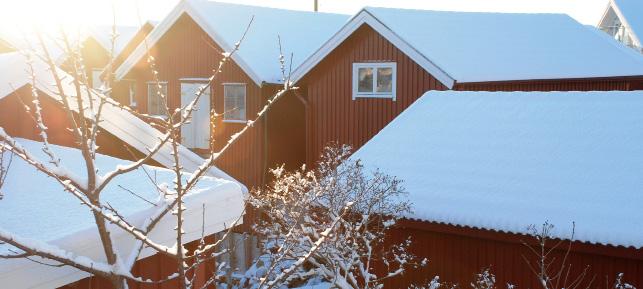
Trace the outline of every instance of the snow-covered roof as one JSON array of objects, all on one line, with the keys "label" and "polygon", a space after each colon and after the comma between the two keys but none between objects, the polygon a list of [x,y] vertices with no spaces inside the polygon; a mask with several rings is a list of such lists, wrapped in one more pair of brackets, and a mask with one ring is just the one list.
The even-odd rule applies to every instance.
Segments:
[{"label": "snow-covered roof", "polygon": [[240,39],[254,15],[254,20],[237,54],[233,56],[233,60],[260,86],[263,82],[272,83],[280,83],[282,76],[280,71],[278,36],[281,37],[281,43],[287,59],[293,54],[293,68],[298,66],[306,59],[329,38],[349,19],[348,15],[299,11],[224,3],[205,0],[183,0],[174,9],[148,36],[147,45],[143,42],[116,71],[117,80],[123,78],[145,55],[147,47],[152,47],[172,26],[183,13],[189,15],[224,51],[230,51]]},{"label": "snow-covered roof", "polygon": [[622,23],[624,23],[626,27],[628,27],[633,35],[638,46],[643,46],[643,1],[637,0],[610,0],[610,6],[619,17]]},{"label": "snow-covered roof", "polygon": [[[133,26],[115,26],[117,37],[114,42],[114,55],[116,56],[120,54],[126,46],[133,38],[137,34],[141,27]],[[100,26],[96,26],[89,29],[89,36],[96,40],[106,51],[110,52],[112,48],[112,36],[114,27],[110,25],[102,25]]]},{"label": "snow-covered roof", "polygon": [[367,7],[362,10],[317,52],[293,73],[293,78],[296,82],[363,24],[370,26],[448,87],[452,87],[455,82],[473,82],[607,77],[643,75],[643,56],[624,53],[614,45],[591,32],[567,15],[559,14],[529,14],[474,12],[453,12]]},{"label": "snow-covered roof", "polygon": [[[105,104],[102,109],[100,126],[104,130],[115,136],[139,151],[145,153],[155,146],[163,136],[162,133],[134,115],[111,104]],[[18,53],[0,54],[0,66],[11,69],[0,69],[0,100],[14,92],[15,90],[31,83],[25,57]],[[46,64],[36,58],[33,63],[37,81],[36,86],[41,92],[54,99],[61,101],[51,72]],[[179,152],[183,168],[187,171],[196,171],[205,160],[184,146],[179,146]],[[166,167],[173,167],[172,147],[168,142],[153,156],[154,160]],[[75,95],[75,89],[72,82],[72,77],[58,68],[58,73],[63,80],[63,87],[67,95]],[[216,177],[236,182],[236,180],[218,168],[212,167],[209,172],[210,176]],[[82,94],[86,97],[86,90],[82,89]],[[72,100],[72,104],[77,103]]]},{"label": "snow-covered roof", "polygon": [[[104,254],[91,212],[56,182],[14,155],[2,192],[4,197],[0,202],[0,230],[11,232],[15,236],[41,242],[61,248],[79,256],[86,256],[97,262],[105,262]],[[205,206],[205,228],[208,235],[221,231],[235,222],[243,212],[243,193],[238,183],[205,176],[186,198],[186,241],[199,240],[201,233],[203,206]],[[170,170],[146,166],[147,173],[142,169],[118,177],[103,192],[101,199],[116,209],[134,225],[139,227],[158,210],[153,204],[162,197],[148,175],[155,179],[158,184],[166,183],[171,188],[175,174]],[[89,276],[71,267],[53,267],[41,265],[25,259],[0,259],[0,284],[5,288],[20,289],[57,288]],[[52,145],[54,153],[62,160],[62,165],[79,176],[85,175],[84,162],[80,150]],[[169,247],[175,245],[175,217],[169,213],[149,236],[156,242]],[[126,260],[134,247],[134,239],[121,229],[113,226],[110,230],[118,252]],[[96,166],[100,173],[104,174],[130,162],[98,154],[96,158]],[[19,143],[39,159],[46,162],[47,158],[42,149],[42,143],[19,139]],[[0,245],[0,254],[8,254],[9,245]],[[141,258],[152,255],[152,250],[145,250]],[[9,152],[5,152],[5,161],[9,158]],[[133,195],[124,188],[136,193],[139,197]]]},{"label": "snow-covered roof", "polygon": [[553,236],[569,239],[573,221],[576,225],[575,240],[599,244],[643,248],[643,209],[643,108],[643,92],[478,92],[430,91],[419,99],[354,154],[353,159],[361,159],[368,169],[378,168],[388,174],[399,177],[410,196],[415,211],[407,217],[434,222],[513,233],[528,233],[528,225],[540,225],[547,221],[555,226]]}]

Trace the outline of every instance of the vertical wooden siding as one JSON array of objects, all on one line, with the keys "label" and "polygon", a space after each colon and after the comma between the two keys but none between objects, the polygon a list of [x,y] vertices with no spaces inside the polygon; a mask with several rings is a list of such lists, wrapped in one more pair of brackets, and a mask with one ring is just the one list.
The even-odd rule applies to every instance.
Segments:
[{"label": "vertical wooden siding", "polygon": [[622,91],[627,91],[632,90],[643,83],[643,78],[632,78],[620,77],[618,78],[573,79],[551,80],[506,81],[498,82],[462,83],[456,84],[453,90],[468,91],[611,91],[615,90]]},{"label": "vertical wooden siding", "polygon": [[[157,44],[151,47],[151,53],[155,58],[160,80],[168,82],[168,104],[173,109],[180,105],[180,78],[206,78],[211,76],[213,69],[217,68],[222,57],[222,49],[188,16],[184,14],[160,40]],[[217,166],[250,188],[261,185],[263,176],[264,152],[264,121],[259,121],[228,151],[217,161]],[[223,83],[246,83],[247,87],[246,108],[246,116],[253,119],[265,102],[262,91],[239,66],[233,62],[229,62],[224,66],[223,71],[213,83],[211,90],[211,107],[218,113],[223,113]],[[135,79],[137,83],[137,95],[138,109],[143,112],[147,112],[147,82],[153,79],[147,59],[142,59],[125,79]],[[236,123],[224,123],[220,117],[212,131],[215,152],[219,150],[229,139],[231,135],[239,131],[245,125]]]},{"label": "vertical wooden siding", "polygon": [[[479,273],[482,268],[490,267],[496,278],[498,288],[505,288],[505,284],[510,283],[522,288],[540,288],[537,278],[529,268],[522,256],[528,257],[532,262],[535,257],[522,242],[534,244],[532,237],[511,234],[416,221],[402,221],[399,228],[394,229],[388,236],[387,243],[399,243],[411,236],[413,243],[411,251],[418,256],[429,259],[428,266],[421,270],[409,272],[402,277],[393,279],[386,283],[385,288],[405,288],[412,282],[421,282],[438,275],[442,281],[457,283],[466,288],[474,279],[474,274]],[[587,267],[587,274],[585,285],[594,278],[591,288],[609,288],[618,273],[624,273],[626,281],[639,287],[643,284],[643,250],[630,248],[616,247],[574,242],[566,262],[571,268],[570,279],[576,277]],[[551,268],[557,268],[564,257],[568,244],[567,242],[550,256],[556,265]],[[557,240],[550,240],[550,245],[556,244]]]},{"label": "vertical wooden siding", "polygon": [[[28,85],[19,89],[15,92],[0,100],[0,125],[7,133],[13,137],[23,138],[38,141],[42,140],[33,115],[25,110],[25,105],[30,106],[30,111],[34,112],[33,99],[30,86]],[[71,124],[66,113],[63,109],[60,104],[56,102],[41,92],[39,93],[42,110],[43,121],[47,127],[48,141],[53,144],[69,147],[78,147],[75,136],[70,132]],[[136,150],[113,135],[101,129],[97,137],[98,151],[99,153],[123,159],[131,160],[141,156]],[[158,165],[155,161],[148,164]],[[130,152],[134,152],[133,156]]]},{"label": "vertical wooden siding", "polygon": [[[423,69],[402,52],[367,25],[363,25],[351,36],[320,63],[302,82],[307,88],[307,98],[309,105],[306,118],[307,127],[306,137],[307,145],[306,162],[313,165],[325,146],[332,142],[351,145],[356,149],[363,145],[392,120],[428,90],[445,90],[446,87]],[[356,62],[371,62],[373,61],[397,62],[397,85],[396,100],[367,98],[352,100],[352,64]]]}]

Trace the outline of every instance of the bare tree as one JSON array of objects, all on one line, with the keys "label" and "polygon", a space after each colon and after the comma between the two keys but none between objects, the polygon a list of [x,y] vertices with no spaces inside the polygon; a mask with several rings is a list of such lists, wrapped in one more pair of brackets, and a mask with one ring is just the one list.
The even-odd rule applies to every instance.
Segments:
[{"label": "bare tree", "polygon": [[5,182],[13,159],[13,155],[11,152],[7,152],[5,155],[5,151],[4,147],[0,146],[0,200],[4,199],[3,198],[2,188]]},{"label": "bare tree", "polygon": [[[557,241],[552,238],[551,233],[555,225],[546,222],[539,227],[533,225],[528,228],[536,241],[535,247],[523,241],[523,243],[529,250],[532,254],[533,260],[522,254],[522,256],[528,267],[537,277],[542,289],[574,289],[583,287],[590,288],[593,281],[593,277],[588,283],[586,279],[589,267],[585,267],[581,273],[572,277],[572,265],[566,263],[573,243],[575,230],[575,223],[572,227],[572,232],[569,240],[562,239]],[[559,250],[564,250],[563,259],[557,260],[554,254]],[[560,248],[567,242],[567,247],[564,249]],[[549,242],[555,242],[552,246]]]},{"label": "bare tree", "polygon": [[[31,77],[34,109],[30,111],[39,130],[47,160],[41,161],[0,127],[0,150],[3,156],[10,153],[56,181],[63,189],[74,197],[92,213],[100,239],[106,261],[102,262],[88,258],[73,258],[73,254],[50,244],[33,242],[0,228],[0,242],[12,246],[14,254],[0,256],[0,258],[29,258],[38,257],[48,260],[58,266],[70,266],[110,281],[114,289],[127,288],[128,282],[158,283],[176,280],[181,288],[193,288],[195,272],[201,265],[224,253],[216,250],[222,240],[208,244],[202,235],[197,250],[187,251],[183,231],[185,210],[184,199],[210,170],[223,153],[227,150],[260,119],[265,115],[272,103],[293,89],[289,80],[289,71],[285,71],[284,56],[277,60],[282,62],[284,87],[269,99],[263,109],[238,132],[231,137],[221,150],[211,153],[196,170],[188,172],[184,170],[179,152],[181,127],[188,122],[195,110],[200,109],[196,105],[239,48],[252,22],[251,20],[244,33],[231,51],[223,53],[221,60],[206,83],[197,92],[192,102],[183,107],[173,110],[168,106],[167,95],[160,95],[166,110],[170,116],[165,119],[141,113],[121,104],[102,93],[110,91],[110,80],[106,81],[101,93],[91,89],[80,49],[63,30],[58,44],[63,47],[70,60],[71,80],[58,68],[41,34],[37,34],[42,53],[24,52],[27,57],[28,73]],[[134,226],[119,212],[104,201],[102,195],[108,185],[117,177],[140,169],[162,149],[168,147],[172,150],[174,181],[172,188],[155,183],[156,188],[163,197],[160,203],[154,204],[157,210],[143,226]],[[102,175],[96,170],[97,136],[101,130],[100,125],[104,118],[103,109],[107,106],[114,106],[127,111],[148,122],[155,122],[164,134],[143,156],[128,164],[119,166]],[[64,166],[48,142],[48,129],[42,118],[39,92],[36,84],[41,76],[37,72],[40,66],[46,66],[54,83],[53,93],[57,96],[67,118],[78,149],[82,155],[87,178],[81,178]],[[177,273],[158,280],[145,280],[134,276],[131,272],[134,263],[145,247],[176,261]],[[162,245],[147,236],[167,214],[176,218],[176,245],[171,247]],[[124,231],[137,241],[135,252],[118,252],[109,228],[110,224]],[[148,54],[148,62],[153,73],[155,82],[160,86],[154,58]],[[4,165],[0,175],[0,180],[7,176]],[[113,28],[112,41],[118,36]],[[112,67],[108,66],[107,73],[111,74]]]},{"label": "bare tree", "polygon": [[[327,148],[316,169],[302,168],[294,172],[285,172],[283,168],[272,169],[275,181],[267,189],[254,192],[251,197],[251,205],[261,213],[261,219],[253,229],[260,236],[262,256],[238,284],[234,284],[235,288],[280,288],[281,284],[300,285],[318,281],[327,282],[338,288],[381,288],[384,280],[402,274],[409,269],[426,265],[426,260],[420,260],[408,251],[410,240],[397,244],[386,244],[384,240],[387,232],[400,218],[410,211],[410,205],[406,200],[406,193],[401,186],[399,180],[379,172],[367,173],[360,162],[348,159],[350,148],[346,146]],[[376,273],[376,264],[388,269],[385,273]]]}]

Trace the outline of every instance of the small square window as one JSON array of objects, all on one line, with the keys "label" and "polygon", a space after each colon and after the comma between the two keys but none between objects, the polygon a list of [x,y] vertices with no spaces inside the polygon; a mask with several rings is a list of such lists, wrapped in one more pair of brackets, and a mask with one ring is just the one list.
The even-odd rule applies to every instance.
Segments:
[{"label": "small square window", "polygon": [[353,63],[353,99],[360,98],[390,98],[394,100],[396,99],[396,63]]},{"label": "small square window", "polygon": [[237,122],[246,122],[246,84],[224,84],[224,121]]},{"label": "small square window", "polygon": [[163,116],[168,116],[164,99],[167,99],[167,83],[165,82],[158,83],[154,82],[148,82],[148,114],[152,115]]}]

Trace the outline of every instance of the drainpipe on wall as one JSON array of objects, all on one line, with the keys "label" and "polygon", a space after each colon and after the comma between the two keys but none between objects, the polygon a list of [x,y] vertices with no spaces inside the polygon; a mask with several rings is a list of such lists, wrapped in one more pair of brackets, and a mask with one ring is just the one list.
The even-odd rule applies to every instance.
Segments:
[{"label": "drainpipe on wall", "polygon": [[314,12],[318,12],[318,0],[314,0]]}]

